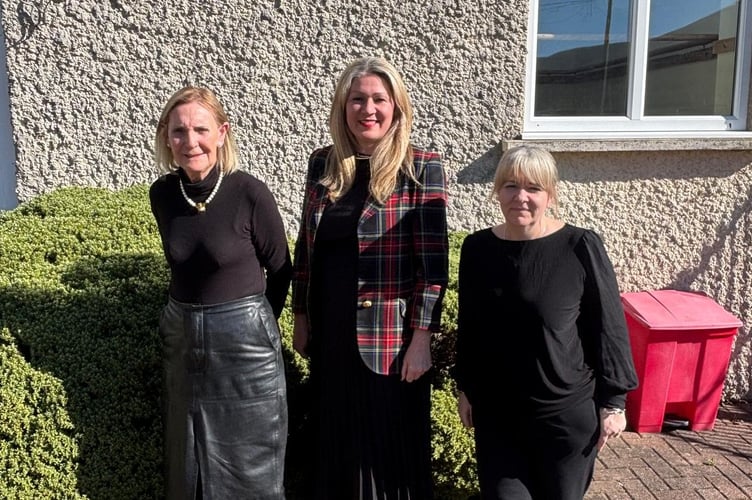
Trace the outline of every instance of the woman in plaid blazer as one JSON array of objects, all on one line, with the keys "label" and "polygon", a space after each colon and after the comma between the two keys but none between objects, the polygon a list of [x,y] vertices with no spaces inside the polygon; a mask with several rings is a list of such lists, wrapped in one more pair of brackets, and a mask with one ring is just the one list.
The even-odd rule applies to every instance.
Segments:
[{"label": "woman in plaid blazer", "polygon": [[350,64],[337,83],[329,120],[333,145],[314,151],[310,157],[299,234],[295,250],[293,286],[293,308],[295,315],[294,349],[310,359],[311,402],[310,461],[311,498],[332,500],[341,499],[432,498],[430,459],[430,384],[426,373],[432,365],[430,349],[431,334],[439,329],[442,299],[447,282],[448,254],[445,177],[439,154],[413,148],[409,141],[413,113],[404,83],[395,68],[382,58],[363,58]]}]

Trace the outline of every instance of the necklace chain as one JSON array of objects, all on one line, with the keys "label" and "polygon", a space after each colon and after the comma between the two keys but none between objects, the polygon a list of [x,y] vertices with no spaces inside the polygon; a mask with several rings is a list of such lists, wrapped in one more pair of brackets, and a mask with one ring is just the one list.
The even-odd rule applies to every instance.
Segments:
[{"label": "necklace chain", "polygon": [[219,172],[219,176],[217,181],[214,187],[209,195],[204,202],[196,202],[189,198],[186,192],[183,184],[182,179],[179,179],[179,185],[181,193],[185,200],[189,205],[197,210],[197,212],[202,213],[206,211],[206,207],[213,199],[217,193],[224,176],[223,170],[220,168]]},{"label": "necklace chain", "polygon": [[[547,233],[547,222],[543,221],[540,232],[536,239],[545,236]],[[508,224],[504,223],[501,229],[502,229],[502,239],[506,240],[507,239],[506,228],[507,230],[507,225]]]}]

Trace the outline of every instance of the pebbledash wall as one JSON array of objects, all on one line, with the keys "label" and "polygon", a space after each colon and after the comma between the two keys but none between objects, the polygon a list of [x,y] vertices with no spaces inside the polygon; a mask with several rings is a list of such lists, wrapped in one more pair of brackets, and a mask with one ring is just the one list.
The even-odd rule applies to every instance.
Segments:
[{"label": "pebbledash wall", "polygon": [[[327,117],[335,79],[351,59],[366,55],[384,55],[403,72],[416,110],[415,144],[440,151],[449,176],[451,198],[449,216],[451,230],[473,231],[496,223],[501,215],[489,198],[490,182],[495,165],[508,140],[520,137],[523,121],[528,0],[272,0],[199,2],[195,0],[0,0],[7,58],[14,163],[3,160],[3,169],[15,168],[16,194],[20,202],[64,185],[99,186],[117,189],[154,180],[158,174],[152,162],[152,137],[160,108],[173,91],[188,83],[214,88],[229,112],[239,140],[244,168],[265,180],[275,194],[291,236],[297,231],[307,156],[317,146],[328,144]],[[743,322],[734,346],[724,394],[725,399],[752,399],[752,155],[749,141],[699,140],[591,141],[547,141],[562,169],[560,216],[571,223],[596,229],[605,240],[624,292],[667,288],[704,291]]]}]

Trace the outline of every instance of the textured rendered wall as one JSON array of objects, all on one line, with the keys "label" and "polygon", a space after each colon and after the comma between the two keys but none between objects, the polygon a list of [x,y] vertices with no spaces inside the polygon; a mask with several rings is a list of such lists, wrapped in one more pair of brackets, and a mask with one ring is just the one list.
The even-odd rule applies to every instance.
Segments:
[{"label": "textured rendered wall", "polygon": [[752,323],[752,183],[752,152],[709,152],[683,151],[670,153],[557,154],[563,178],[561,216],[577,224],[594,228],[603,236],[624,292],[657,289],[695,290],[705,292],[742,321],[744,325],[739,331],[732,353],[732,359],[726,382],[726,398],[749,398],[752,349],[750,330]]},{"label": "textured rendered wall", "polygon": [[[136,183],[148,183],[158,175],[151,162],[152,133],[161,107],[172,92],[186,83],[209,86],[217,92],[229,112],[239,140],[244,168],[266,180],[275,194],[291,235],[296,232],[307,156],[313,148],[328,143],[327,115],[335,78],[351,59],[366,55],[384,55],[404,73],[416,111],[415,143],[442,152],[451,184],[450,226],[456,230],[475,230],[497,222],[500,214],[488,199],[489,181],[500,152],[500,140],[518,136],[522,123],[527,12],[528,0],[316,0],[192,1],[0,0],[7,47],[13,133],[17,154],[18,198],[22,201],[64,185],[95,185],[117,189]],[[736,342],[725,393],[728,398],[747,397],[750,390],[752,265],[749,258],[752,239],[752,152],[557,153],[562,172],[562,218],[600,231],[607,243],[624,291],[664,288],[692,289],[706,291],[745,323]]]},{"label": "textured rendered wall", "polygon": [[217,91],[234,121],[246,168],[267,180],[278,197],[291,231],[295,230],[307,157],[313,148],[328,143],[327,119],[331,94],[337,76],[351,59],[366,55],[384,55],[403,71],[417,111],[415,143],[442,151],[452,172],[475,161],[519,126],[523,75],[525,10],[513,2],[314,0],[194,1],[2,0],[19,177],[18,193],[20,201],[62,185],[94,185],[118,188],[137,182],[150,182],[157,174],[151,162],[152,133],[161,107],[172,92],[186,83],[206,85]]}]

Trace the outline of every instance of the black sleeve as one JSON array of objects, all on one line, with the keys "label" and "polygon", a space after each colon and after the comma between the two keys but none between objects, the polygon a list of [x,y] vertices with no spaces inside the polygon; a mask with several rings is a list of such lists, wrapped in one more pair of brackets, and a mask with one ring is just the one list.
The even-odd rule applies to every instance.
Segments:
[{"label": "black sleeve", "polygon": [[291,278],[292,267],[287,238],[282,219],[272,194],[266,185],[262,183],[257,191],[252,217],[253,241],[260,264],[266,270],[266,296],[272,307],[275,317],[279,318],[285,303]]},{"label": "black sleeve", "polygon": [[577,249],[577,253],[586,271],[585,289],[581,309],[584,332],[583,345],[586,350],[586,357],[594,368],[596,376],[596,402],[601,407],[613,407],[624,408],[627,392],[636,388],[638,383],[633,361],[627,327],[617,281],[611,262],[600,237],[592,231],[586,231]]},{"label": "black sleeve", "polygon": [[149,196],[150,208],[156,222],[159,224],[160,220],[159,207],[161,201],[163,204],[162,195],[164,188],[165,180],[161,177],[152,183],[149,189]]},{"label": "black sleeve", "polygon": [[477,306],[479,302],[477,295],[479,275],[476,265],[480,260],[477,254],[477,239],[470,235],[463,242],[460,255],[458,279],[458,326],[456,342],[456,358],[452,373],[457,383],[458,389],[464,392],[472,404],[474,400],[474,395],[477,384],[477,377],[474,370],[480,358],[478,350],[482,347],[482,332],[479,320],[482,316]]},{"label": "black sleeve", "polygon": [[168,259],[167,251],[165,241],[164,227],[163,227],[165,215],[165,207],[167,203],[165,199],[165,193],[167,181],[166,176],[162,176],[152,183],[149,190],[149,195],[150,207],[160,235],[160,240],[165,258]]}]

